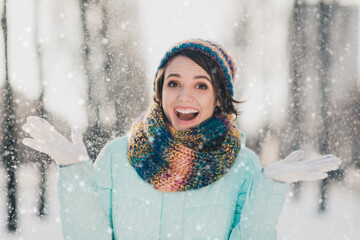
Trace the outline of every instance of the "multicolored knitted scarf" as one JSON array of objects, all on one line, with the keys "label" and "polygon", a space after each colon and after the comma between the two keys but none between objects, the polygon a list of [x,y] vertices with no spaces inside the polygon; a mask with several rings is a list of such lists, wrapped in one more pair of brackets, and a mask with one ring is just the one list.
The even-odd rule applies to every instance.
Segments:
[{"label": "multicolored knitted scarf", "polygon": [[206,186],[214,182],[227,173],[235,161],[241,145],[240,143],[241,137],[239,132],[233,124],[233,120],[223,115],[215,115],[194,128],[184,131],[177,131],[165,119],[162,108],[158,104],[154,104],[151,108],[150,111],[134,124],[129,142],[127,155],[129,161],[143,180],[149,183],[156,189],[165,192],[177,192],[198,189]]}]

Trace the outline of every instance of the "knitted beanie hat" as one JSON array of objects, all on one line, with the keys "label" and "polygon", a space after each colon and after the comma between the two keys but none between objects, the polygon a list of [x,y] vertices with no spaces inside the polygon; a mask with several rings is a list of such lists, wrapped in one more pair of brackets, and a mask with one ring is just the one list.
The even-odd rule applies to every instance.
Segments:
[{"label": "knitted beanie hat", "polygon": [[224,75],[225,76],[226,86],[228,90],[233,97],[234,92],[233,91],[233,82],[235,78],[236,72],[236,68],[235,64],[233,60],[225,51],[219,44],[207,40],[197,39],[191,39],[193,40],[188,40],[180,42],[176,44],[166,52],[164,57],[162,59],[156,73],[155,78],[156,80],[160,69],[164,67],[171,57],[182,51],[186,50],[195,51],[204,54],[210,58],[216,63],[217,63]]}]

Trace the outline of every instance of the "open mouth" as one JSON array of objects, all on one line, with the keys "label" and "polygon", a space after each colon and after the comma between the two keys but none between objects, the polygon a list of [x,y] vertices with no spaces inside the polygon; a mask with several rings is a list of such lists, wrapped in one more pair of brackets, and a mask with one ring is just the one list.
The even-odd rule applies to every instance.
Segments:
[{"label": "open mouth", "polygon": [[196,117],[199,113],[199,111],[191,108],[177,108],[176,110],[176,114],[179,119],[185,121],[190,121],[196,118]]}]

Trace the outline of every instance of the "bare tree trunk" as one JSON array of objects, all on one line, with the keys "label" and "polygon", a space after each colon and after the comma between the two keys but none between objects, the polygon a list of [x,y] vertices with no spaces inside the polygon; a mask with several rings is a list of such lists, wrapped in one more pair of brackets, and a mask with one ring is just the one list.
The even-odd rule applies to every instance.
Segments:
[{"label": "bare tree trunk", "polygon": [[7,1],[5,0],[4,1],[3,11],[1,21],[4,36],[5,70],[5,85],[3,94],[4,110],[4,121],[2,126],[4,134],[2,143],[4,148],[3,159],[4,163],[7,173],[6,177],[7,183],[7,226],[9,231],[12,232],[16,231],[18,226],[17,206],[17,202],[16,198],[17,194],[16,173],[16,169],[18,165],[18,156],[16,117],[16,107],[14,101],[14,97],[9,80],[8,61],[8,40],[7,35],[8,31],[7,18]]},{"label": "bare tree trunk", "polygon": [[100,113],[99,104],[96,98],[93,97],[93,81],[92,77],[90,64],[91,46],[91,41],[90,34],[87,22],[87,10],[90,4],[88,0],[80,0],[81,19],[83,40],[83,62],[85,75],[88,83],[88,103],[87,101],[88,110],[87,108],[89,126],[86,130],[84,134],[85,143],[89,156],[93,160],[95,160],[100,150],[97,145],[98,135],[100,120]]},{"label": "bare tree trunk", "polygon": [[[83,56],[85,73],[88,83],[88,115],[89,125],[84,135],[85,144],[87,148],[89,156],[92,160],[95,160],[101,150],[109,139],[111,135],[107,129],[102,125],[100,117],[100,102],[95,93],[94,89],[94,84],[91,73],[90,59],[91,55],[91,39],[86,17],[88,8],[90,3],[86,0],[81,0],[81,18],[83,34],[83,46],[84,52]],[[107,48],[107,38],[106,34],[107,28],[107,18],[105,5],[106,1],[99,3],[101,7],[102,13],[102,20],[101,41],[106,53],[106,59],[104,69],[105,78],[105,82],[110,79],[109,74],[111,70],[111,61],[108,49]]]},{"label": "bare tree trunk", "polygon": [[[334,8],[332,4],[329,5],[322,2],[320,2],[318,6],[319,16],[318,34],[318,39],[319,69],[318,73],[320,81],[320,91],[321,111],[322,127],[320,131],[319,138],[319,150],[322,155],[327,153],[329,149],[329,133],[330,117],[328,113],[329,111],[330,90],[329,81],[329,71],[331,66],[330,43],[331,20]],[[327,185],[330,179],[326,178],[327,179],[322,180],[321,187],[321,194],[320,196],[321,200],[319,204],[319,210],[324,211],[326,207],[326,199]]]},{"label": "bare tree trunk", "polygon": [[[126,116],[123,114],[122,107],[124,103],[120,101],[119,96],[119,92],[109,84],[107,84],[107,91],[109,96],[113,96],[115,97],[114,101],[116,120],[114,128],[116,135],[123,135],[125,131],[124,128],[124,120]],[[105,59],[104,70],[106,83],[108,83],[112,80],[114,81],[115,79],[110,79],[113,74],[112,70],[114,61],[111,53],[109,49],[108,43],[103,45],[103,49],[105,53]],[[108,35],[109,15],[107,9],[106,2],[103,2],[102,7],[102,24],[101,35],[102,39],[108,40]],[[124,55],[122,58],[123,63],[126,57],[126,51],[127,50],[123,49]],[[124,63],[125,69],[126,67]]]},{"label": "bare tree trunk", "polygon": [[116,121],[114,131],[117,137],[123,135],[126,131],[134,117],[138,117],[148,104],[144,70],[144,66],[142,63],[142,57],[138,50],[139,37],[138,32],[138,10],[137,1],[129,0],[124,0],[120,1],[108,1],[106,5],[108,10],[102,16],[106,16],[108,29],[109,41],[109,51],[112,62],[111,74],[112,78],[110,84],[113,87],[109,93],[111,100],[115,107],[115,113]]},{"label": "bare tree trunk", "polygon": [[[287,131],[287,140],[285,144],[289,144],[289,149],[283,152],[288,153],[299,149],[303,141],[303,132],[301,127],[301,123],[303,119],[304,112],[301,105],[303,94],[305,69],[304,71],[306,56],[306,40],[305,31],[306,11],[306,7],[305,3],[298,0],[296,0],[293,8],[292,17],[292,26],[290,32],[290,75],[292,79],[290,87],[290,95],[291,101],[289,117],[289,121],[290,125]],[[299,183],[293,183],[294,198],[299,198]]]},{"label": "bare tree trunk", "polygon": [[[144,81],[143,66],[140,62],[140,58],[136,50],[137,39],[136,28],[137,24],[136,5],[133,0],[123,0],[121,1],[92,1],[88,3],[83,1],[82,14],[83,29],[85,34],[84,43],[84,47],[89,40],[96,46],[100,45],[100,49],[93,49],[97,52],[102,52],[103,59],[103,72],[98,74],[103,81],[106,90],[102,98],[96,95],[101,92],[92,91],[93,86],[100,85],[99,82],[93,83],[89,80],[89,104],[96,108],[97,116],[96,122],[90,120],[92,115],[89,114],[89,126],[84,136],[85,142],[90,156],[93,160],[105,144],[112,136],[116,136],[123,135],[134,115],[138,116],[140,110],[144,109],[145,105],[137,103],[137,101],[146,98],[146,94]],[[95,13],[100,14],[102,25],[100,30],[87,29],[85,15],[89,15]],[[100,110],[105,112],[110,111],[115,114],[115,123],[108,129],[103,123],[99,114]],[[88,56],[83,59],[95,58],[92,52],[87,51]],[[89,7],[86,14],[87,4],[91,3],[91,12]],[[98,87],[103,90],[103,85]],[[101,109],[102,106],[107,108]],[[87,64],[89,70],[90,66]]]},{"label": "bare tree trunk", "polygon": [[[41,44],[39,40],[39,35],[38,30],[40,25],[39,18],[39,0],[34,0],[34,40],[36,52],[38,71],[38,77],[40,85],[40,93],[39,98],[37,104],[37,115],[43,118],[48,120],[48,116],[44,106],[44,98],[45,86],[43,78],[43,67],[42,48]],[[42,217],[46,216],[47,206],[46,200],[47,198],[47,170],[49,165],[52,159],[46,154],[39,152],[38,155],[38,159],[40,174],[39,192],[38,211],[38,216]]]},{"label": "bare tree trunk", "polygon": [[[109,49],[108,30],[109,18],[107,9],[106,2],[102,2],[102,7],[101,5],[102,10],[101,13],[102,23],[101,34],[103,50],[104,50],[105,54],[104,70],[105,76],[105,84],[110,85],[106,83],[109,83],[111,80],[111,74],[113,61]],[[112,94],[114,90],[109,87],[108,86],[107,90],[112,92]]]},{"label": "bare tree trunk", "polygon": [[89,124],[92,125],[93,116],[92,113],[95,113],[95,124],[99,122],[100,121],[99,110],[99,105],[96,100],[92,98],[93,94],[93,81],[90,68],[90,61],[91,47],[90,42],[91,40],[86,17],[87,13],[87,9],[89,5],[90,4],[88,0],[80,0],[81,21],[82,27],[83,42],[82,46],[83,54],[83,58],[84,70],[85,74],[88,84],[88,116]]},{"label": "bare tree trunk", "polygon": [[116,119],[115,130],[119,136],[124,135],[125,133],[125,121],[126,117],[123,107],[124,109],[124,102],[118,98],[116,99],[115,100],[115,105]]},{"label": "bare tree trunk", "polygon": [[304,68],[304,64],[306,60],[306,48],[305,25],[306,16],[305,12],[306,6],[298,0],[295,3],[292,18],[293,16],[293,31],[291,37],[291,57],[290,61],[291,65],[291,72],[292,78],[290,92],[291,97],[290,118],[291,127],[290,128],[292,132],[291,136],[290,147],[290,151],[298,150],[303,140],[303,135],[301,127],[301,122],[303,113],[303,109],[301,108],[301,104],[303,93],[304,83],[303,85],[305,72]]}]

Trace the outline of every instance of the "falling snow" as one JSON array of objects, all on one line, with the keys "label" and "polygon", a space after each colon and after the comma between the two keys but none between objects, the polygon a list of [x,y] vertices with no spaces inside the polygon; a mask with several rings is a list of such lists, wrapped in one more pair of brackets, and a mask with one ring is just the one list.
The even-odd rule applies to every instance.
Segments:
[{"label": "falling snow", "polygon": [[[234,85],[236,99],[245,100],[239,109],[244,113],[238,117],[237,124],[247,137],[247,145],[257,153],[265,166],[286,156],[289,152],[300,148],[305,150],[307,159],[328,153],[336,154],[344,161],[341,169],[330,174],[330,182],[309,182],[296,185],[288,191],[286,202],[278,224],[278,240],[360,240],[360,169],[360,87],[358,59],[359,25],[359,1],[338,1],[337,5],[320,4],[315,1],[279,1],[275,0],[261,1],[181,0],[175,1],[162,0],[146,1],[120,0],[116,3],[103,1],[85,1],[87,21],[82,21],[78,2],[41,1],[37,9],[32,2],[8,1],[9,47],[9,64],[8,81],[11,91],[4,91],[4,43],[2,33],[0,39],[0,82],[2,90],[0,104],[5,105],[4,100],[11,100],[8,105],[3,107],[1,124],[8,122],[0,131],[1,135],[10,134],[2,139],[0,155],[4,160],[0,162],[0,239],[10,240],[15,239],[62,239],[57,188],[57,167],[47,158],[42,158],[19,143],[26,136],[19,128],[29,115],[43,115],[66,137],[70,137],[70,126],[80,126],[84,131],[84,140],[93,161],[107,141],[126,133],[133,121],[144,112],[151,101],[154,73],[161,56],[169,45],[186,38],[205,38],[218,41],[230,50],[238,67],[237,79]],[[17,175],[13,182],[17,184],[18,230],[9,234],[6,227],[7,186],[6,181],[15,169]],[[39,170],[45,164],[47,168],[47,195],[45,205],[45,217],[39,217]],[[5,140],[18,145],[19,158],[11,145],[4,144]],[[86,187],[86,182],[78,181],[79,187]],[[198,231],[202,231],[202,225],[195,225]],[[69,186],[68,192],[74,191],[75,186]],[[12,138],[11,133],[19,134]],[[37,23],[33,15],[38,16]]]}]

